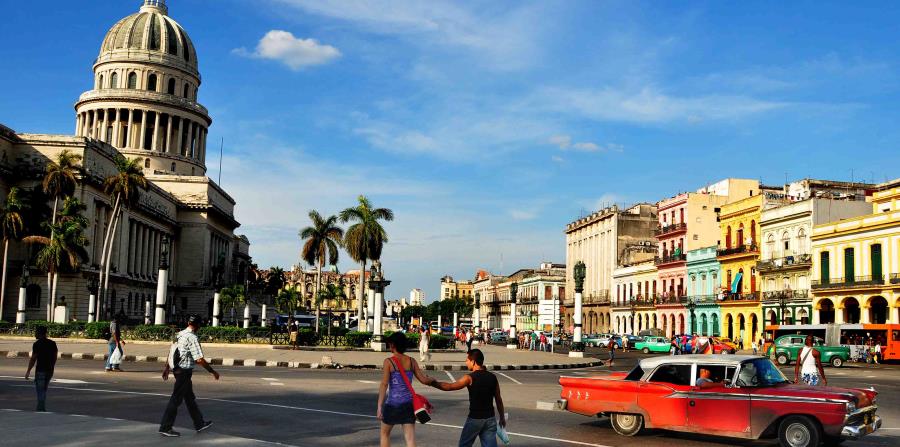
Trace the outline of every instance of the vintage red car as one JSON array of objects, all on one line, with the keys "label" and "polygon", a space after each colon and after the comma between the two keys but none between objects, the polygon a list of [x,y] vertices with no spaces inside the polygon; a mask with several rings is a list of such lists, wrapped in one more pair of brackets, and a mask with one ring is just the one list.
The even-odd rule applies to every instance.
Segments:
[{"label": "vintage red car", "polygon": [[[764,357],[740,355],[731,356],[683,355],[642,359],[631,372],[595,377],[560,377],[559,382],[562,388],[558,407],[574,413],[589,416],[608,416],[615,431],[620,435],[634,436],[644,428],[651,428],[750,439],[777,438],[782,446],[798,447],[817,446],[820,442],[859,438],[880,428],[882,423],[877,413],[876,392],[872,389],[855,389],[831,387],[812,387],[801,384],[792,384],[770,360]],[[707,369],[712,383],[696,386],[701,369]]]}]

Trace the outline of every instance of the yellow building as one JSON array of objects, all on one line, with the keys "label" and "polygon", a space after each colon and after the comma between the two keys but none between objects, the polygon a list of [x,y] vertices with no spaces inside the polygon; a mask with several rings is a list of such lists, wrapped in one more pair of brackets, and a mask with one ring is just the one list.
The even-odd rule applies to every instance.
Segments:
[{"label": "yellow building", "polygon": [[761,318],[762,314],[758,290],[759,280],[756,265],[760,254],[757,236],[759,232],[759,224],[765,197],[757,191],[751,191],[749,197],[722,205],[719,216],[719,229],[720,235],[717,259],[720,264],[720,278],[722,278],[722,288],[719,292],[722,328],[721,335],[734,340],[740,338],[747,342],[754,342],[762,331]]},{"label": "yellow building", "polygon": [[813,268],[811,286],[814,296],[813,324],[837,323],[868,324],[900,323],[900,230],[900,179],[878,186],[871,199],[873,214],[828,223],[815,226],[812,233],[812,246]]}]

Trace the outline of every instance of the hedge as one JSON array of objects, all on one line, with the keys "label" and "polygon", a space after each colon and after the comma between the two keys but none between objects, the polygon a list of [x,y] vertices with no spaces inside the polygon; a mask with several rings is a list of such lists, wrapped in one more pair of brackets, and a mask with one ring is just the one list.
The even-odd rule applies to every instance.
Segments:
[{"label": "hedge", "polygon": [[[429,349],[451,349],[455,347],[452,338],[440,335],[431,335],[429,342]],[[418,347],[420,337],[418,333],[405,333],[408,343],[408,349]],[[393,332],[387,331],[384,335],[385,338],[389,337]]]},{"label": "hedge", "polygon": [[97,321],[99,322],[86,323],[84,327],[84,334],[85,338],[94,339],[101,339],[104,331],[109,328],[110,322],[108,321]]},{"label": "hedge", "polygon": [[154,341],[173,341],[178,331],[176,328],[170,326],[158,325],[139,325],[133,327],[127,331],[124,337],[137,340]]}]

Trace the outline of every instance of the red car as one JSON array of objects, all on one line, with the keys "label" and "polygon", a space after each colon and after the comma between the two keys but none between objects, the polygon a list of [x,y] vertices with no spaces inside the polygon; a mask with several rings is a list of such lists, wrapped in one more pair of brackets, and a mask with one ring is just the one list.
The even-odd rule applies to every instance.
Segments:
[{"label": "red car", "polygon": [[[601,377],[561,377],[559,381],[562,388],[558,407],[574,413],[589,416],[608,416],[615,431],[622,436],[635,436],[643,427],[748,439],[777,438],[782,446],[799,447],[817,447],[820,442],[859,438],[878,430],[883,422],[877,414],[875,389],[855,389],[831,387],[814,387],[791,383],[769,359],[757,356],[730,356],[684,355],[642,359],[630,373],[617,373]],[[708,382],[698,387],[698,379],[705,368]]]}]

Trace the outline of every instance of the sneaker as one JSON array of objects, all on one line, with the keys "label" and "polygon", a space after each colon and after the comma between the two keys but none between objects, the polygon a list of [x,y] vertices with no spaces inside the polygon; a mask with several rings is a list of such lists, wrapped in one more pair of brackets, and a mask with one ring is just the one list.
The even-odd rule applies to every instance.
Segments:
[{"label": "sneaker", "polygon": [[159,431],[160,435],[167,437],[180,437],[180,433],[171,429],[169,429],[164,431],[162,430]]},{"label": "sneaker", "polygon": [[197,433],[199,433],[209,428],[213,423],[212,421],[205,421],[200,427],[196,429]]}]

